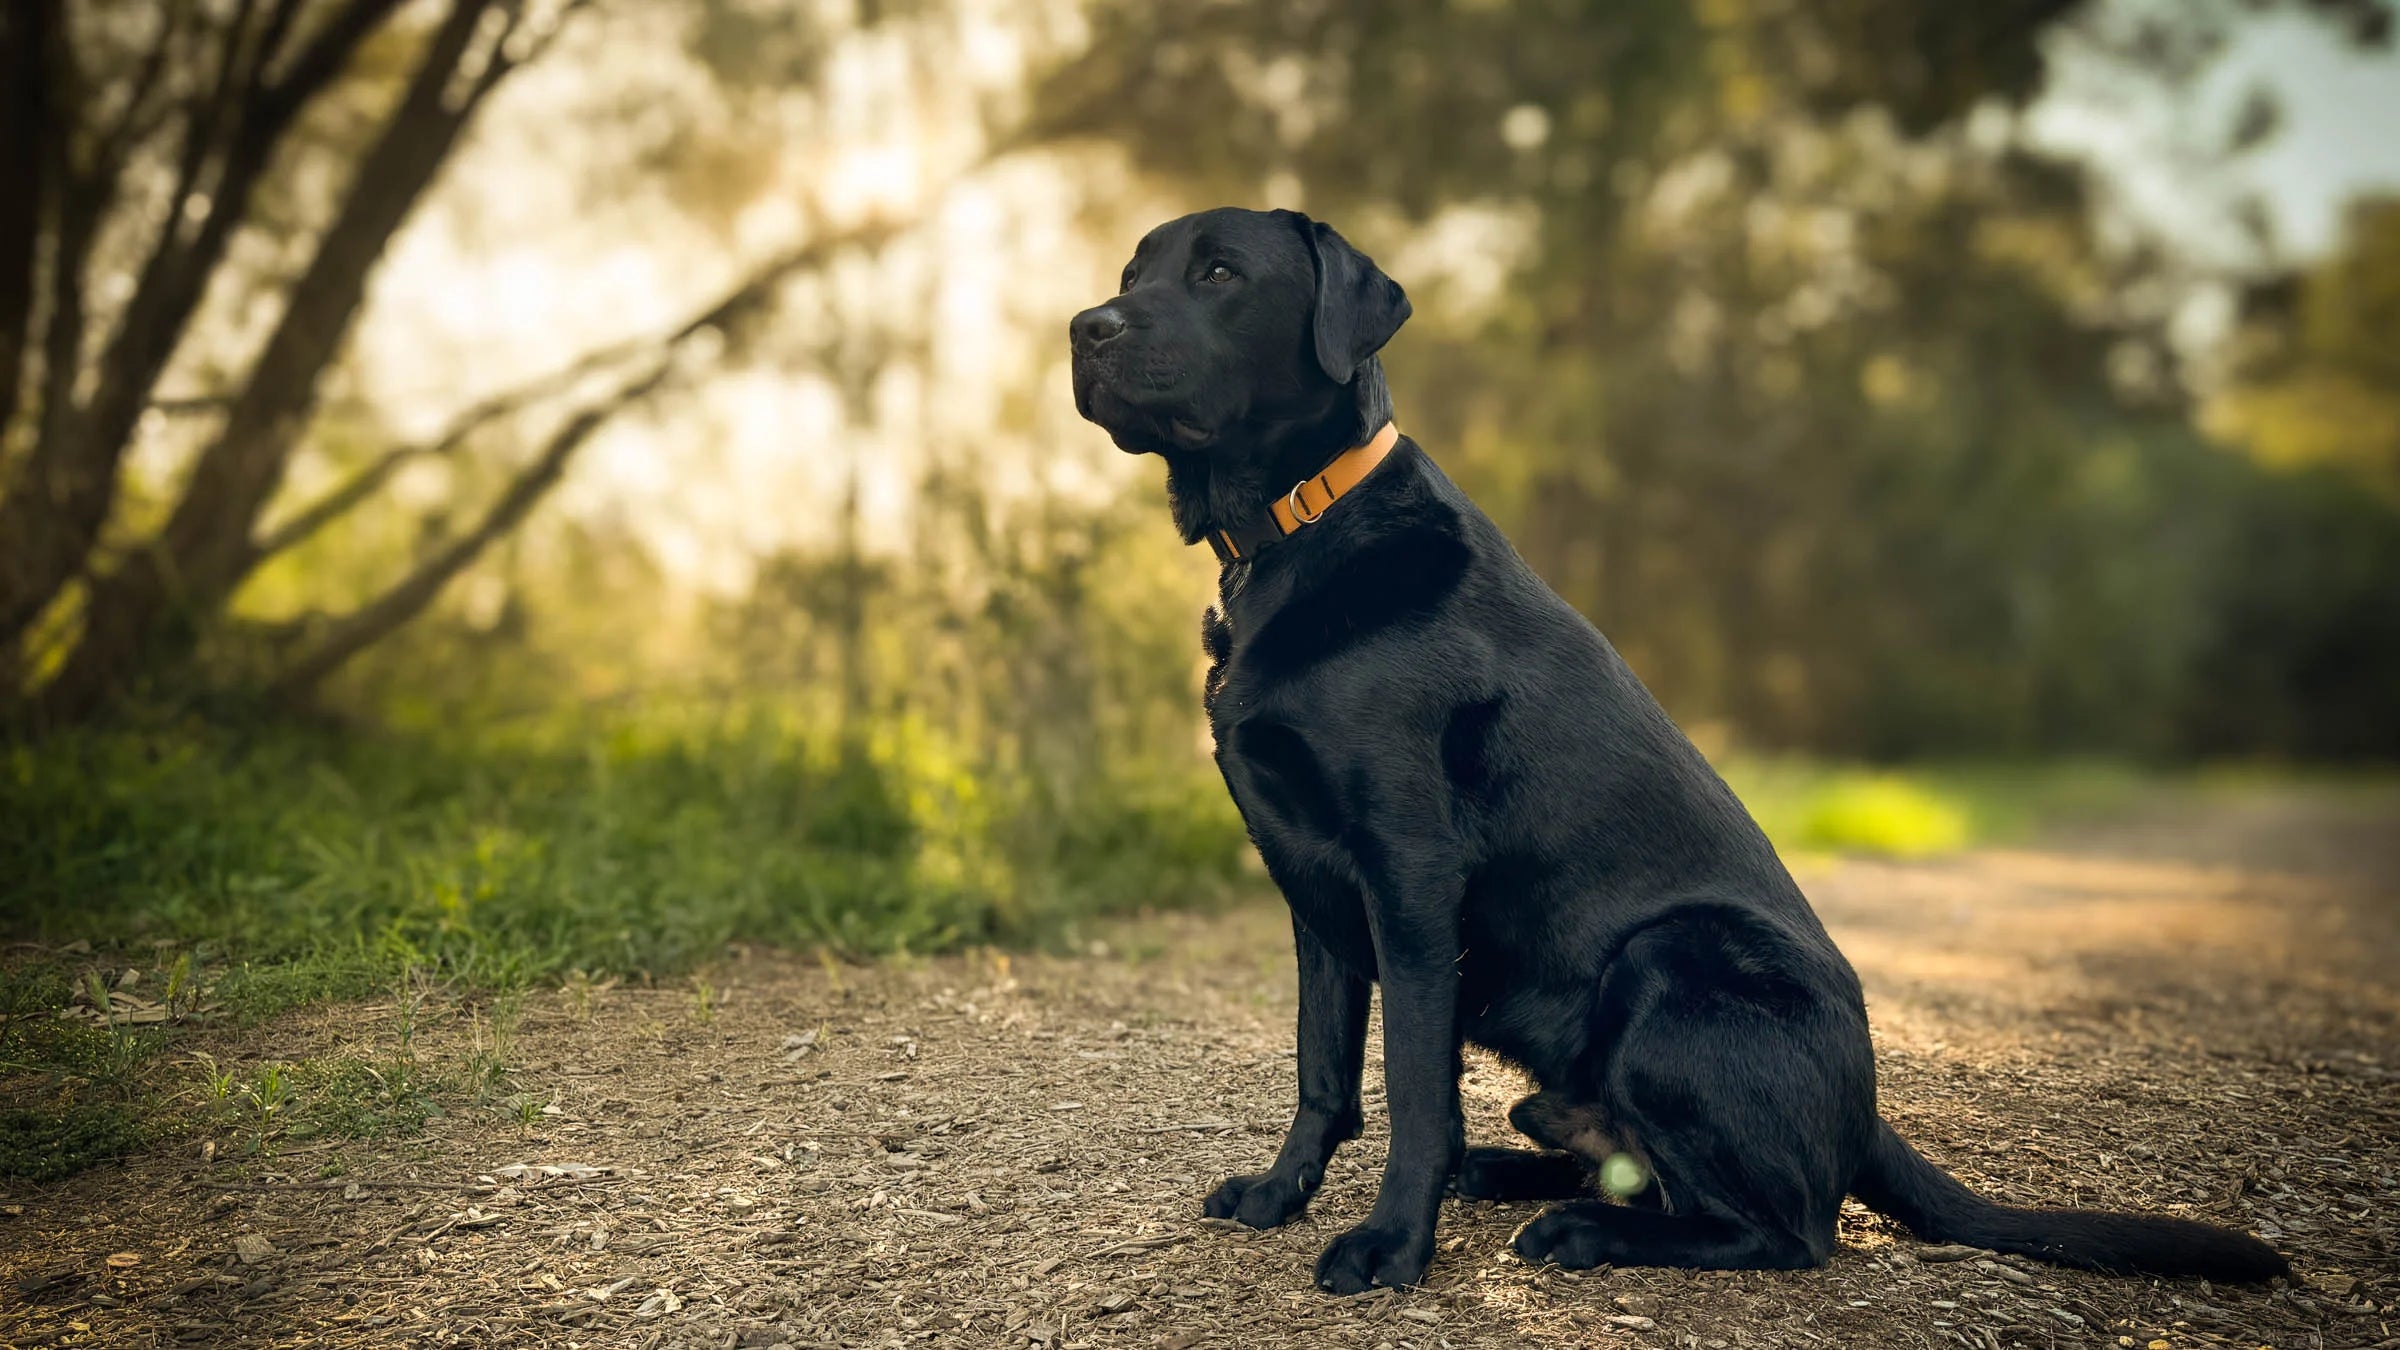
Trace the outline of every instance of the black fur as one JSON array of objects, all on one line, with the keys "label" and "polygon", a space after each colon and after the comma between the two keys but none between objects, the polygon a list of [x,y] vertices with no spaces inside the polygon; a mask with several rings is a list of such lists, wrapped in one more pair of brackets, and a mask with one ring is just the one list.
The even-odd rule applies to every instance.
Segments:
[{"label": "black fur", "polygon": [[[1313,525],[1222,572],[1220,605],[1205,618],[1206,699],[1219,765],[1264,861],[1292,908],[1300,973],[1299,1108],[1270,1170],[1225,1181],[1205,1212],[1267,1228],[1302,1212],[1337,1144],[1357,1134],[1369,981],[1382,983],[1392,1148],[1368,1221],[1336,1238],[1317,1264],[1317,1283],[1337,1293],[1416,1282],[1427,1267],[1444,1187],[1500,1198],[1587,1196],[1587,1169],[1615,1150],[1643,1159],[1655,1181],[1625,1205],[1578,1198],[1544,1213],[1515,1239],[1524,1256],[1569,1265],[1803,1268],[1827,1259],[1843,1197],[1852,1193],[1931,1240],[1959,1241],[2094,1269],[2256,1280],[2287,1273],[2283,1259],[2254,1238],[2185,1221],[2080,1211],[2007,1209],[1978,1198],[1916,1153],[1878,1118],[1874,1069],[1860,984],[1754,822],[1600,634],[1533,574],[1489,520],[1404,436],[1382,466]],[[1175,520],[1184,538],[1250,518],[1390,417],[1377,351],[1409,313],[1401,290],[1329,228],[1294,213],[1218,210],[1167,223],[1141,241],[1119,296],[1071,325],[1077,406],[1128,450],[1165,456]],[[1511,1120],[1547,1152],[1465,1148],[1457,1092],[1460,1045],[1478,1042],[1522,1066],[1542,1088]]]}]

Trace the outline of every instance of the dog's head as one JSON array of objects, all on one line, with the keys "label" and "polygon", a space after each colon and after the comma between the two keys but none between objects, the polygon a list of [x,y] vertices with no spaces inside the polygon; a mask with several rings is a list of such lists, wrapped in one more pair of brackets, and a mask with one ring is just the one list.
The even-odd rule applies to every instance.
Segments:
[{"label": "dog's head", "polygon": [[1283,428],[1320,422],[1348,406],[1351,384],[1411,313],[1402,288],[1332,229],[1297,212],[1221,208],[1182,217],[1151,230],[1124,269],[1119,296],[1074,316],[1070,329],[1076,408],[1129,452],[1188,454],[1262,444]]}]

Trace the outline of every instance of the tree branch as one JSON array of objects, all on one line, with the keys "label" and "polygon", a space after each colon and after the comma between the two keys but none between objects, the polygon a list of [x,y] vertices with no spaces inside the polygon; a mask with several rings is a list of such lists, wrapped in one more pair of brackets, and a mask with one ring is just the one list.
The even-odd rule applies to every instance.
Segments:
[{"label": "tree branch", "polygon": [[648,371],[625,384],[607,398],[576,413],[555,432],[540,454],[517,475],[475,528],[436,551],[399,582],[357,610],[333,623],[316,645],[274,681],[273,692],[286,698],[307,691],[349,660],[421,612],[456,575],[472,563],[486,547],[515,528],[563,474],[571,458],[613,414],[657,389],[674,369],[672,359],[661,359]]},{"label": "tree branch", "polygon": [[[192,625],[167,622],[177,612],[201,621],[216,616],[248,565],[254,522],[281,482],[294,444],[314,408],[320,375],[345,338],[382,250],[436,176],[488,88],[470,82],[465,97],[454,97],[454,83],[488,13],[520,10],[524,0],[450,0],[397,104],[353,175],[350,190],[320,239],[216,435],[200,453],[160,536],[94,584],[80,642],[42,697],[44,709],[69,718],[96,705],[147,663],[178,660],[187,653]],[[328,69],[317,56],[339,34],[365,31],[354,16],[376,14],[388,0],[355,0],[265,90],[257,106],[288,119],[287,94]],[[239,159],[246,138],[236,136],[234,156]],[[220,222],[212,214],[202,235]]]},{"label": "tree branch", "polygon": [[[248,214],[250,194],[300,109],[342,70],[357,47],[402,0],[355,0],[326,25],[290,74],[256,98],[233,99],[253,0],[243,0],[224,40],[215,91],[187,113],[184,145],[165,220],[99,362],[97,385],[89,402],[76,409],[70,399],[47,403],[41,432],[12,489],[0,497],[0,538],[33,541],[10,552],[0,573],[0,642],[18,635],[83,566],[115,499],[120,464],[159,375],[177,347],[238,223]],[[83,253],[92,230],[78,249],[56,251],[52,280],[67,276],[74,301],[71,332],[57,333],[58,311],[53,310],[50,350],[74,358],[51,371],[51,387],[71,393],[81,368]],[[222,157],[207,215],[187,240],[188,211],[208,163]],[[54,41],[57,83],[70,100],[76,75],[63,41]],[[60,133],[47,138],[55,155],[74,119],[62,116]],[[77,204],[62,197],[61,212]],[[113,191],[113,179],[94,188]]]},{"label": "tree branch", "polygon": [[[166,218],[103,362],[103,387],[93,398],[96,439],[121,442],[148,401],[157,377],[176,347],[236,228],[247,215],[250,195],[296,116],[346,65],[367,36],[397,8],[401,0],[356,0],[325,25],[290,74],[270,87],[258,88],[270,33],[251,43],[246,36],[256,0],[243,0],[225,36],[215,87],[207,100],[187,114],[186,141]],[[203,219],[186,240],[194,202],[210,160],[222,159]],[[242,60],[244,47],[256,47],[249,62]]]},{"label": "tree branch", "polygon": [[73,398],[84,342],[86,265],[105,198],[102,188],[84,179],[73,162],[72,141],[87,105],[84,78],[60,15],[42,33],[48,100],[42,113],[50,134],[38,138],[40,194],[49,200],[52,220],[40,412],[33,449],[19,460],[0,498],[0,537],[11,545],[0,553],[0,647],[13,642],[81,563],[86,541],[60,507],[85,487]]},{"label": "tree branch", "polygon": [[[302,4],[302,0],[277,0],[276,7],[269,15],[257,41],[244,83],[254,93],[263,85],[265,74],[276,58]],[[244,0],[245,8],[253,0]]]},{"label": "tree branch", "polygon": [[176,180],[167,200],[168,215],[144,272],[156,267],[188,224],[186,208],[206,166],[233,121],[237,105],[236,90],[246,82],[244,49],[253,43],[248,31],[257,0],[240,0],[222,34],[215,77],[206,88],[196,88],[186,104]]},{"label": "tree branch", "polygon": [[[275,689],[286,696],[306,691],[365,649],[418,614],[492,542],[512,530],[561,476],[573,455],[607,419],[656,390],[676,370],[678,348],[705,331],[726,329],[746,320],[771,300],[777,287],[796,272],[820,265],[843,248],[878,246],[895,232],[889,225],[873,224],[811,241],[760,266],[711,305],[651,344],[659,354],[648,370],[568,419],[475,528],[435,553],[377,599],[333,623],[316,647],[276,680]],[[615,363],[638,344],[623,344],[588,356],[548,380],[560,387],[599,365]],[[461,435],[478,411],[537,388],[539,382],[469,409],[452,428]],[[363,472],[374,473],[392,456]]]},{"label": "tree branch", "polygon": [[449,106],[445,96],[488,9],[486,0],[454,0],[380,136],[357,168],[353,186],[288,298],[284,314],[270,333],[218,435],[201,452],[161,538],[170,566],[204,602],[212,601],[241,573],[254,522],[279,483],[295,442],[314,404],[319,377],[342,343],[364,298],[366,281],[390,236],[401,226],[441,167],[477,103],[474,96]]},{"label": "tree branch", "polygon": [[507,50],[522,29],[524,13],[521,9],[512,11],[506,28],[494,42],[490,61],[479,78],[472,97],[480,101],[510,71],[538,60],[567,28],[569,20],[578,12],[589,7],[591,0],[566,0],[546,27],[532,36],[521,53],[511,55]]},{"label": "tree branch", "polygon": [[87,173],[96,178],[116,178],[130,149],[158,128],[157,119],[171,101],[164,96],[169,83],[161,79],[167,58],[193,9],[188,0],[166,5],[159,16],[159,28],[128,85],[124,106],[98,141]]},{"label": "tree branch", "polygon": [[660,341],[618,344],[585,355],[566,367],[477,402],[455,416],[441,434],[431,440],[394,447],[254,542],[246,571],[307,539],[379,491],[401,468],[418,459],[447,457],[487,425],[568,389],[597,370],[620,363],[637,351],[660,346]]},{"label": "tree branch", "polygon": [[[250,84],[253,91],[269,95],[271,103],[292,110],[307,102],[347,65],[357,48],[386,21],[402,0],[354,0],[319,28],[315,38],[302,47],[283,76],[269,79],[268,67],[275,53],[262,49],[252,70]],[[289,7],[270,18],[282,20],[274,36],[290,23]]]}]

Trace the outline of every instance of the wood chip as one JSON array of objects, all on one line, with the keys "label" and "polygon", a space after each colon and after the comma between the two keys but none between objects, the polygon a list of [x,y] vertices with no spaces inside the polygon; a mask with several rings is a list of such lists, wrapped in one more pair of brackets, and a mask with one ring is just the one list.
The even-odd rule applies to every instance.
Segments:
[{"label": "wood chip", "polygon": [[1155,1251],[1191,1240],[1189,1234],[1171,1233],[1128,1239],[1105,1247],[1089,1254],[1091,1258],[1129,1256]]},{"label": "wood chip", "polygon": [[1978,1260],[1975,1264],[1976,1268],[2022,1287],[2033,1287],[2036,1283],[2036,1278],[2025,1272],[1992,1260]]},{"label": "wood chip", "polygon": [[[1276,1233],[1196,1216],[1218,1178],[1266,1166],[1290,1109],[1289,916],[1279,904],[1151,918],[1165,954],[1138,964],[1020,955],[1011,977],[986,953],[819,971],[766,953],[737,962],[744,993],[696,1025],[681,987],[569,994],[529,989],[505,1094],[555,1102],[566,1114],[531,1122],[461,1101],[409,1142],[253,1140],[245,1118],[51,1190],[0,1182],[0,1240],[25,1259],[0,1282],[12,1344],[253,1345],[308,1333],[339,1350],[419,1345],[606,1345],[634,1349],[977,1345],[1138,1350],[1590,1344],[1719,1350],[1783,1341],[1789,1350],[1926,1343],[1961,1350],[2086,1347],[2378,1346],[2395,1292],[2380,1273],[2400,1241],[2390,1071],[2323,1048],[2302,1067],[2258,1047],[2363,1044],[2353,954],[2311,938],[2307,981],[2276,975],[2281,944],[2245,939],[2352,913],[2335,880],[2146,860],[2139,876],[2030,846],[2028,853],[1858,866],[1824,881],[1828,924],[1878,935],[1859,955],[1869,988],[1906,1013],[1882,1024],[1879,1104],[1931,1157],[1995,1199],[2169,1213],[2251,1228],[2307,1264],[2307,1286],[2269,1289],[2113,1279],[1947,1242],[1923,1245],[1852,1206],[1830,1265],[1777,1275],[1618,1270],[1576,1278],[1518,1262],[1508,1240],[1538,1206],[1463,1206],[1445,1216],[1429,1288],[1337,1301],[1312,1288],[1311,1261],[1373,1202],[1380,1152],[1363,1147],[1335,1161],[1315,1217]],[[264,1066],[393,1051],[389,1001],[284,1015],[207,1041],[250,1082]],[[1915,1001],[1916,959],[1964,943],[2001,963],[1990,1000]],[[1505,1143],[1504,1104],[1524,1089],[1512,1069],[1470,1050],[1463,1093],[1471,1139]],[[2056,957],[2102,952],[2137,1016],[2050,1019],[2086,968]],[[475,1043],[473,1018],[439,1016],[447,991],[428,996],[412,1051],[430,1066]],[[2159,896],[2192,894],[2207,982],[2172,973],[2192,926],[2153,923]],[[2066,892],[2104,918],[2105,942],[2043,922]],[[2400,961],[2381,919],[2339,930]],[[793,1062],[778,1042],[822,1021],[823,1033]],[[223,1148],[210,1171],[193,1154],[210,1134]],[[1389,1113],[1369,1078],[1372,1138]],[[2011,961],[2054,973],[2012,985]],[[336,1158],[369,1174],[319,1179]],[[2210,1111],[2232,1089],[2255,1109]]]}]

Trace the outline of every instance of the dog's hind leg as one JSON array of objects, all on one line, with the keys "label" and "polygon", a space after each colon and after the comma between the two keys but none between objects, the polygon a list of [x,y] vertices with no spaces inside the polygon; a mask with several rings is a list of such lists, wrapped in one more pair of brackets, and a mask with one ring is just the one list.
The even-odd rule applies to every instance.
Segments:
[{"label": "dog's hind leg", "polygon": [[1535,1264],[1548,1262],[1572,1269],[1588,1269],[1601,1265],[1678,1267],[1708,1269],[1801,1269],[1817,1265],[1821,1258],[1799,1239],[1730,1215],[1673,1213],[1586,1200],[1554,1206],[1520,1231],[1512,1244],[1521,1257]]},{"label": "dog's hind leg", "polygon": [[1457,1193],[1464,1198],[1502,1202],[1567,1199],[1587,1193],[1589,1173],[1582,1159],[1570,1153],[1498,1147],[1467,1148],[1456,1182]]},{"label": "dog's hind leg", "polygon": [[[1592,1193],[1596,1178],[1616,1155],[1632,1155],[1646,1182],[1631,1193],[1617,1196],[1622,1202],[1652,1208],[1665,1208],[1664,1190],[1649,1179],[1649,1163],[1638,1142],[1611,1122],[1599,1103],[1575,1099],[1562,1092],[1546,1089],[1520,1101],[1509,1112],[1511,1125],[1546,1151],[1522,1156],[1540,1162],[1486,1163],[1499,1188],[1515,1183],[1513,1194],[1488,1196],[1494,1199],[1564,1199]],[[1473,1194],[1462,1179],[1460,1194]],[[1534,1188],[1546,1184],[1551,1188],[1546,1194]]]},{"label": "dog's hind leg", "polygon": [[1455,1184],[1457,1193],[1466,1198],[1499,1201],[1567,1199],[1591,1193],[1591,1172],[1614,1148],[1601,1113],[1593,1104],[1574,1102],[1562,1093],[1544,1091],[1521,1100],[1509,1111],[1510,1124],[1540,1147],[1536,1150],[1490,1147],[1468,1149]]},{"label": "dog's hind leg", "polygon": [[1620,1147],[1603,1110],[1597,1103],[1573,1100],[1561,1092],[1544,1090],[1518,1101],[1509,1112],[1510,1125],[1542,1148],[1578,1155],[1596,1164]]},{"label": "dog's hind leg", "polygon": [[1694,908],[1636,933],[1605,970],[1593,1007],[1595,1058],[1569,1083],[1520,1102],[1510,1119],[1530,1136],[1602,1162],[1606,1152],[1631,1152],[1650,1178],[1630,1206],[1580,1200],[1553,1208],[1518,1233],[1515,1248],[1525,1259],[1584,1269],[1599,1264],[1731,1269],[1797,1269],[1821,1263],[1833,1248],[1838,1211],[1873,1118],[1872,1066],[1862,1008],[1842,985],[1843,970],[1809,971],[1813,951],[1772,926],[1716,908]]}]

